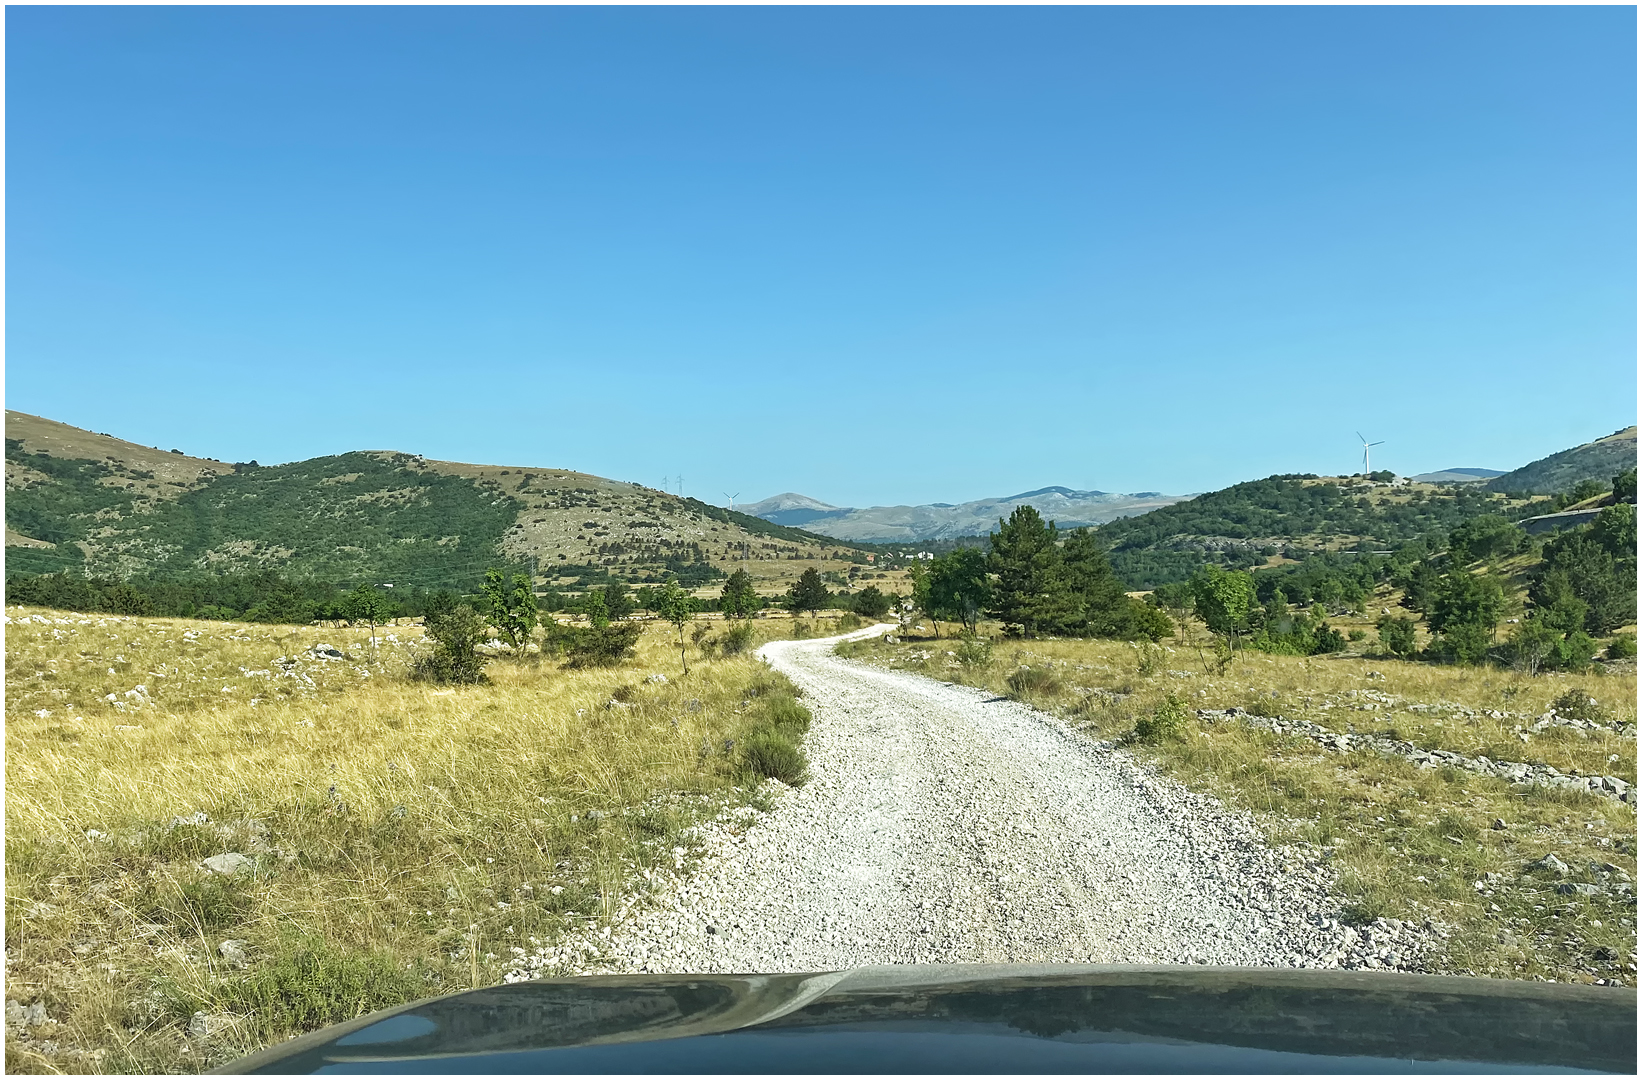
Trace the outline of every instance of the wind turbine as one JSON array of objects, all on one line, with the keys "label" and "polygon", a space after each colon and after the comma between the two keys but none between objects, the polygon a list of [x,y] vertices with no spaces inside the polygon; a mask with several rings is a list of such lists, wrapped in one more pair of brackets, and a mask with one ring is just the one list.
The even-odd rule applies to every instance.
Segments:
[{"label": "wind turbine", "polygon": [[1384,440],[1373,442],[1369,442],[1364,438],[1360,432],[1356,433],[1363,445],[1364,453],[1364,476],[1366,477],[1370,474],[1369,461],[1369,447],[1376,445],[1382,445]]},{"label": "wind turbine", "polygon": [[732,494],[728,493],[722,493],[725,494],[728,502],[727,508],[733,512],[734,498],[738,497],[739,493]]}]

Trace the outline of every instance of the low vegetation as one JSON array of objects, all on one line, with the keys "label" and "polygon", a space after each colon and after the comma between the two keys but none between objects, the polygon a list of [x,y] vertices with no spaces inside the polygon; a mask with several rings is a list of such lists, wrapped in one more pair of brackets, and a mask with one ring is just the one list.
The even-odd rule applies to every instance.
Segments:
[{"label": "low vegetation", "polygon": [[692,827],[730,807],[762,800],[766,777],[801,784],[807,771],[801,741],[810,716],[790,685],[747,654],[752,643],[785,632],[817,633],[837,625],[795,620],[711,621],[682,675],[673,625],[619,620],[633,647],[607,664],[576,664],[551,649],[493,647],[494,626],[469,609],[452,608],[425,641],[419,627],[336,629],[77,614],[7,607],[6,997],[45,1009],[46,1023],[8,1025],[8,1071],[159,1072],[201,1070],[302,1031],[432,993],[495,983],[513,955],[594,925],[641,890],[654,868],[681,866],[692,857]]},{"label": "low vegetation", "polygon": [[[1478,666],[1441,665],[1359,655],[1301,656],[1240,650],[1225,661],[1216,656],[1209,630],[1193,617],[1173,638],[1160,645],[1092,639],[1002,639],[998,623],[982,623],[977,643],[990,639],[990,657],[975,643],[937,639],[928,624],[907,626],[894,640],[875,639],[839,646],[842,654],[1004,694],[1058,715],[1090,738],[1122,745],[1195,789],[1209,791],[1264,820],[1275,843],[1305,842],[1339,870],[1339,886],[1353,917],[1432,920],[1456,927],[1442,962],[1452,971],[1500,977],[1635,983],[1635,804],[1549,785],[1515,785],[1457,768],[1428,768],[1366,749],[1337,754],[1298,734],[1273,732],[1259,718],[1306,720],[1338,732],[1375,732],[1431,748],[1504,761],[1543,762],[1565,772],[1636,780],[1636,682],[1634,665],[1620,664],[1575,676]],[[1590,726],[1536,721],[1554,709],[1560,718],[1590,718]],[[1347,630],[1370,623],[1359,616],[1337,621]],[[1548,853],[1565,865],[1566,872],[1543,868]],[[1388,586],[1373,601],[1391,601]]]}]

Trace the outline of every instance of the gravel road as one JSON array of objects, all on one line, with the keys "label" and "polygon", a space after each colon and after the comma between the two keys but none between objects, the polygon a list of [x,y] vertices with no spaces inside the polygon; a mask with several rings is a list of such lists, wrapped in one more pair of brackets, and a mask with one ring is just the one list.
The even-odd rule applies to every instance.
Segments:
[{"label": "gravel road", "polygon": [[759,654],[801,688],[815,719],[806,742],[812,779],[803,787],[783,790],[768,814],[746,810],[703,831],[708,854],[693,870],[597,933],[517,960],[509,979],[575,972],[756,972],[833,970],[864,965],[922,963],[1189,963],[1428,970],[1421,961],[1441,932],[1391,920],[1359,928],[1341,924],[1325,868],[1267,845],[1250,821],[1142,766],[1125,752],[1075,733],[1054,717],[984,692],[838,658],[831,639],[771,642]]}]

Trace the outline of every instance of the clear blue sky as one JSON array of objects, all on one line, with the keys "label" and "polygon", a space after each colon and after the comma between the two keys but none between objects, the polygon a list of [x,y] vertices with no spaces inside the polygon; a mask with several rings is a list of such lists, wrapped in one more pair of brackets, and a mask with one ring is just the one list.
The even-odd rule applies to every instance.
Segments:
[{"label": "clear blue sky", "polygon": [[1049,485],[1184,493],[1283,471],[1345,472],[1361,459],[1353,431],[1384,441],[1375,463],[1406,473],[1451,466],[1510,467],[1636,422],[1636,16],[1633,8],[172,8],[14,7],[7,10],[7,406],[201,456],[269,463],[361,448],[397,448],[457,460],[570,467],[652,485],[682,472],[689,495],[750,501],[787,489],[846,505],[963,500]]}]

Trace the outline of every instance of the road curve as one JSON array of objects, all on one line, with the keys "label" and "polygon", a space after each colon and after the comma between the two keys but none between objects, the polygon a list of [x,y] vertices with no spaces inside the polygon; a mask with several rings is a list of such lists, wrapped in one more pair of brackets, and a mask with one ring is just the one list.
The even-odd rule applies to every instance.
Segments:
[{"label": "road curve", "polygon": [[1251,821],[1158,775],[1120,750],[1088,740],[1046,714],[991,694],[838,658],[831,639],[770,642],[759,655],[800,687],[815,717],[807,742],[811,781],[784,794],[771,812],[746,828],[720,832],[717,850],[659,900],[618,922],[611,933],[521,965],[514,978],[563,970],[573,954],[581,971],[720,972],[833,970],[863,965],[918,963],[1196,963],[1275,966],[1418,968],[1424,936],[1410,924],[1383,924],[1361,931],[1341,924],[1322,869],[1266,845]]}]

